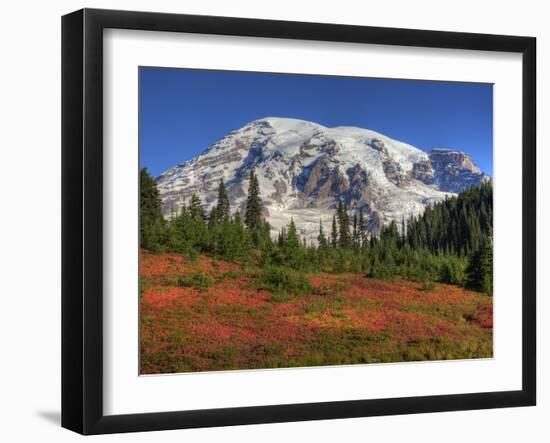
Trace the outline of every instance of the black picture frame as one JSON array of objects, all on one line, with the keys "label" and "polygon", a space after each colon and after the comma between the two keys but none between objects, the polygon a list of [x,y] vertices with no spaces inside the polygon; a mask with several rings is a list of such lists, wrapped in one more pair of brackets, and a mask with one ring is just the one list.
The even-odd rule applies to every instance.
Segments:
[{"label": "black picture frame", "polygon": [[[63,16],[62,21],[62,426],[82,434],[96,434],[295,421],[524,406],[536,405],[536,38],[432,31],[188,15],[84,9]],[[103,110],[103,30],[108,28],[290,39],[509,52],[522,54],[523,75],[522,120],[522,181],[523,185],[522,230],[522,390],[510,391],[329,402],[117,415],[103,415],[102,273],[103,259],[103,183]]]}]

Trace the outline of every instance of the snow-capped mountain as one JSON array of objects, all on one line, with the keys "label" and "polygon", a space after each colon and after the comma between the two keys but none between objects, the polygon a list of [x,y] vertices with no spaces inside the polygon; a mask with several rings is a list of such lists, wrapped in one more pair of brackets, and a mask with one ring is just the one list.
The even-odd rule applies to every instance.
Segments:
[{"label": "snow-capped mountain", "polygon": [[197,156],[163,173],[157,180],[165,216],[176,213],[184,202],[194,193],[201,197],[207,211],[216,203],[217,191],[220,179],[226,183],[232,211],[243,211],[246,204],[249,171],[253,169],[258,176],[261,194],[265,207],[264,215],[271,225],[275,234],[293,218],[300,232],[309,239],[315,239],[318,233],[320,219],[328,232],[338,199],[345,201],[351,211],[363,208],[369,229],[375,232],[383,223],[422,213],[426,206],[490,178],[478,168],[467,154],[451,150],[437,149],[429,153],[370,130],[354,127],[341,127],[329,128],[307,121],[284,118],[269,117],[254,121],[232,132]]}]

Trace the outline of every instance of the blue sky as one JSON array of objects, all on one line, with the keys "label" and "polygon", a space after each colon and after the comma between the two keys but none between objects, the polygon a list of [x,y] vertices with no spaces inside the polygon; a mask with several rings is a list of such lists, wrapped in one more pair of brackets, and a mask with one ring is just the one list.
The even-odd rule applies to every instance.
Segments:
[{"label": "blue sky", "polygon": [[259,118],[271,116],[304,119],[326,126],[357,126],[377,131],[397,140],[408,143],[426,151],[439,147],[456,149],[469,153],[482,170],[491,175],[493,171],[493,89],[491,84],[381,79],[196,70],[140,67],[140,161],[155,177],[175,165],[195,156],[231,131]]}]

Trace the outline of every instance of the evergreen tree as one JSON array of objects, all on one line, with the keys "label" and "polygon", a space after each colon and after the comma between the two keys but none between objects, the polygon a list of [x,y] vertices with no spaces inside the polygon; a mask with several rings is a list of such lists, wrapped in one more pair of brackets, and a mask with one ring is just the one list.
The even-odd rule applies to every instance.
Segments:
[{"label": "evergreen tree", "polygon": [[230,205],[229,200],[224,182],[221,179],[218,189],[218,200],[216,210],[216,215],[219,223],[229,221],[230,213]]},{"label": "evergreen tree", "polygon": [[220,224],[221,232],[219,238],[219,245],[220,255],[226,259],[230,260],[234,260],[247,263],[246,262],[250,261],[252,245],[249,232],[243,225],[241,221],[240,215],[237,211],[232,219],[231,217],[227,222]]},{"label": "evergreen tree", "polygon": [[425,248],[434,253],[441,251],[451,251],[460,256],[469,256],[471,252],[477,250],[483,238],[487,237],[492,226],[492,217],[493,207],[491,182],[487,182],[462,192],[458,196],[449,198],[426,209],[423,215],[409,218],[405,226],[406,234],[406,241],[412,249]]},{"label": "evergreen tree", "polygon": [[220,246],[222,231],[218,218],[217,208],[215,205],[211,210],[208,220],[207,248],[209,252],[217,255],[222,253]]},{"label": "evergreen tree", "polygon": [[251,230],[255,230],[261,226],[261,222],[262,204],[260,194],[259,183],[256,175],[252,169],[249,176],[249,184],[248,193],[245,216],[245,225]]},{"label": "evergreen tree", "polygon": [[317,238],[318,239],[319,249],[324,251],[326,250],[328,246],[328,242],[323,230],[323,227],[321,219],[319,222],[319,234]]},{"label": "evergreen tree", "polygon": [[349,220],[349,216],[347,212],[347,207],[339,200],[337,212],[338,225],[339,229],[339,246],[345,248],[350,246],[351,242],[350,226]]},{"label": "evergreen tree", "polygon": [[300,246],[300,241],[297,232],[296,226],[292,217],[291,218],[290,225],[289,225],[287,234],[286,235],[285,247],[289,250],[296,251]]},{"label": "evergreen tree", "polygon": [[166,228],[163,216],[161,210],[161,202],[158,189],[154,180],[145,167],[140,172],[140,246],[147,249],[159,250],[165,240]]},{"label": "evergreen tree", "polygon": [[466,271],[466,288],[492,295],[493,289],[493,255],[492,242],[490,237],[482,240],[479,247],[471,254]]},{"label": "evergreen tree", "polygon": [[334,215],[333,217],[331,235],[331,245],[333,249],[337,248],[338,244],[338,232],[337,227],[336,216]]},{"label": "evergreen tree", "polygon": [[215,228],[215,226],[219,224],[218,206],[214,206],[211,211],[209,217],[208,222],[208,226],[211,230]]},{"label": "evergreen tree", "polygon": [[180,216],[184,215],[187,211],[187,209],[186,202],[184,198],[182,198],[182,203],[180,208],[179,211],[176,211],[176,216]]},{"label": "evergreen tree", "polygon": [[273,241],[271,237],[271,226],[267,221],[263,221],[259,230],[259,238],[260,242],[259,244],[260,248],[267,249],[271,249],[273,246]]},{"label": "evergreen tree", "polygon": [[283,248],[286,242],[286,231],[284,226],[283,226],[279,234],[277,243],[279,247]]},{"label": "evergreen tree", "polygon": [[293,219],[292,217],[286,233],[286,237],[283,250],[284,256],[284,261],[283,263],[294,269],[302,270],[311,264],[306,262],[305,258],[306,249],[305,245],[300,239]]},{"label": "evergreen tree", "polygon": [[199,197],[195,194],[192,194],[191,200],[190,202],[189,211],[191,218],[198,221],[198,220],[203,221],[205,220],[205,214],[202,202]]}]

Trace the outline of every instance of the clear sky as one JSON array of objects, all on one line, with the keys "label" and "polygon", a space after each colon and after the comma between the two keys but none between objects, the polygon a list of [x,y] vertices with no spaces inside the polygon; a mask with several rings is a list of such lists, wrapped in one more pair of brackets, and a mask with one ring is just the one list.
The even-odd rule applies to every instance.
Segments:
[{"label": "clear sky", "polygon": [[426,151],[436,148],[449,148],[463,151],[471,155],[482,171],[493,175],[493,89],[491,84],[378,79],[323,76],[235,72],[140,67],[140,162],[155,176],[180,163],[195,156],[233,130],[262,117],[284,117],[308,120],[326,126],[357,126],[373,130]]}]

